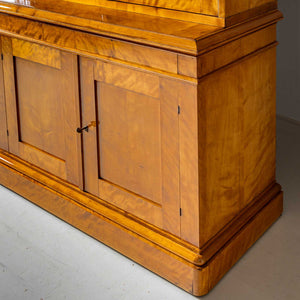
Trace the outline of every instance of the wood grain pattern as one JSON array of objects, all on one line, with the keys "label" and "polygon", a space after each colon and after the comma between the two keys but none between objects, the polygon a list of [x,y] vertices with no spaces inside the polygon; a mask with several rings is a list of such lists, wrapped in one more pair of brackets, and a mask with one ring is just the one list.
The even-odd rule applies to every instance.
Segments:
[{"label": "wood grain pattern", "polygon": [[207,262],[211,260],[214,256],[216,252],[223,248],[227,241],[231,240],[237,232],[241,231],[245,225],[251,221],[252,217],[260,212],[266,205],[280,194],[282,195],[281,186],[275,182],[269,186],[261,193],[251,202],[244,207],[228,224],[211,239],[201,247],[201,252],[203,262]]},{"label": "wood grain pattern", "polygon": [[[129,231],[120,226],[115,216],[111,218],[87,209],[86,207],[73,201],[68,197],[64,197],[54,194],[52,190],[45,190],[42,185],[32,183],[25,177],[21,177],[16,171],[12,177],[11,173],[0,164],[0,182],[9,188],[13,189],[18,193],[35,203],[41,207],[90,235],[144,266],[174,283],[176,282],[182,288],[192,293],[193,292],[192,283],[194,270],[191,265],[187,263],[176,255],[170,254],[171,252],[163,247],[156,245],[150,240],[148,240],[133,232],[128,236]],[[4,176],[6,176],[10,179],[6,181]],[[135,227],[140,227],[137,222]]]},{"label": "wood grain pattern", "polygon": [[[162,0],[165,5],[170,7],[165,7],[154,4],[154,6],[137,4],[137,1],[142,2],[143,0],[124,1],[96,0],[67,0],[68,2],[86,4],[124,11],[137,13],[147,15],[162,17],[173,19],[183,20],[205,24],[220,26],[224,26],[224,19],[217,17],[218,11],[218,4],[216,0],[201,0],[202,5],[200,7],[197,3],[197,1],[193,1],[194,5],[189,4],[190,1],[179,1],[182,8],[185,4],[191,9],[197,10],[197,13],[193,13],[192,11],[182,11],[178,9],[174,9],[174,0],[173,4],[166,0]],[[173,9],[169,9],[173,6]]]},{"label": "wood grain pattern", "polygon": [[[137,31],[132,31],[131,27],[137,26],[144,30],[151,31],[154,25],[166,34],[179,34],[198,23],[222,27],[235,25],[253,17],[264,14],[277,8],[277,1],[273,0],[248,0],[238,1],[220,0],[220,4],[215,0],[211,0],[191,1],[180,1],[172,2],[164,0],[155,1],[156,7],[149,5],[142,5],[125,2],[100,0],[101,1],[90,0],[89,2],[81,0],[58,1],[54,0],[47,0],[47,4],[42,0],[36,0],[29,6],[16,0],[17,1],[3,1],[0,10],[11,14],[34,16],[36,20],[49,21],[54,20],[60,23],[68,21],[77,26],[82,26],[84,22],[86,28],[92,26],[105,31],[128,34],[133,33],[137,34]],[[144,32],[144,37],[151,37],[148,32]],[[171,27],[169,20],[173,19],[175,23]],[[148,18],[147,22],[142,21],[143,18]],[[167,38],[161,35],[161,40]],[[127,27],[124,31],[122,25]],[[114,29],[117,25],[118,29]],[[172,39],[169,35],[168,39]]]},{"label": "wood grain pattern", "polygon": [[[37,22],[27,21],[17,18],[3,15],[0,20],[4,21],[0,25],[3,29],[5,26],[5,32],[10,34],[14,33],[18,36],[22,35],[22,38],[27,38],[30,40],[34,37],[36,42],[52,45],[61,49],[75,51],[78,53],[104,59],[108,59],[140,67],[144,66],[151,70],[160,71],[160,70],[168,72],[170,74],[177,74],[177,56],[176,54],[152,48],[148,48],[133,44],[88,34],[74,31],[63,28]],[[188,76],[188,73],[180,72],[180,74]],[[27,23],[33,23],[30,27]],[[121,49],[128,49],[129,50],[124,51]],[[24,32],[24,27],[27,30]],[[121,50],[123,54],[120,55]]]},{"label": "wood grain pattern", "polygon": [[62,58],[62,62],[64,66],[62,70],[63,72],[61,76],[60,88],[62,101],[62,108],[64,116],[65,154],[67,180],[83,189],[82,165],[82,143],[80,135],[76,131],[80,124],[81,113],[80,111],[79,86],[78,61],[78,57],[74,54],[63,52],[61,52]]},{"label": "wood grain pattern", "polygon": [[209,15],[213,15],[217,16],[218,12],[218,0],[202,0],[196,1],[198,0],[185,1],[183,0],[179,1],[157,0],[119,0],[122,2],[139,4],[149,6],[160,7],[175,10],[193,12],[197,13],[201,13]]},{"label": "wood grain pattern", "polygon": [[[163,218],[161,206],[156,203],[152,201],[148,201],[136,194],[128,192],[128,190],[123,189],[111,183],[104,180],[98,180],[98,195],[104,200],[116,206],[133,215],[138,215],[138,217],[162,229],[163,223],[162,217]],[[158,187],[161,187],[161,183]]]},{"label": "wood grain pattern", "polygon": [[[3,63],[1,59],[0,61],[0,121],[1,119],[0,126],[0,148],[8,151],[8,144],[7,127],[6,110],[5,97],[4,90],[3,67]],[[0,55],[2,55],[2,45],[1,36],[0,39]]]},{"label": "wood grain pattern", "polygon": [[[282,17],[274,0],[242,0],[238,2],[229,0],[175,1],[130,0],[124,1],[90,0],[84,4],[81,0],[60,1],[54,0],[25,2],[17,1],[0,1],[0,30],[3,58],[0,62],[0,117],[6,118],[10,137],[5,136],[6,125],[0,127],[0,159],[0,183],[6,186],[195,295],[202,295],[208,292],[282,212],[282,191],[275,178],[276,24]],[[200,20],[209,22],[222,21],[225,27],[196,23]],[[223,17],[200,15],[205,12]]]},{"label": "wood grain pattern", "polygon": [[161,96],[160,100],[161,110],[161,137],[162,145],[161,149],[162,161],[162,193],[163,201],[162,205],[163,215],[163,228],[168,231],[179,236],[180,236],[180,186],[179,179],[180,173],[179,141],[178,116],[178,107],[179,101],[177,91],[174,87],[176,83],[170,80],[163,78],[160,79]]},{"label": "wood grain pattern", "polygon": [[[93,212],[103,216],[120,227],[130,231],[135,235],[147,240],[159,247],[170,253],[182,260],[191,265],[196,264],[199,266],[203,263],[196,247],[169,233],[158,228],[132,215],[131,215],[101,199],[83,191],[70,183],[63,181],[60,178],[48,173],[41,169],[25,161],[6,151],[0,150],[1,165],[13,170],[13,172],[21,173],[29,179],[34,182],[33,187],[35,184],[56,192],[55,195],[59,194],[71,200],[71,202],[84,206],[88,212]],[[10,180],[5,180],[5,176],[2,176],[0,171],[1,178],[1,182],[10,182]],[[72,218],[72,213],[65,211]],[[76,220],[76,215],[73,219]],[[47,198],[41,197],[46,200]]]},{"label": "wood grain pattern", "polygon": [[[89,202],[90,208],[92,200],[88,194],[82,195],[79,190],[74,190],[58,181],[52,188],[46,188],[42,183],[45,179],[49,187],[51,179],[38,171],[33,172],[32,168],[4,152],[0,150],[0,183],[15,191],[22,196],[97,239],[120,252],[154,272],[196,296],[200,296],[209,292],[228,270],[281,214],[282,210],[282,193],[275,194],[271,200],[246,223],[214,257],[203,269],[195,264],[197,255],[191,250],[187,244],[181,244],[179,240],[172,240],[163,233],[158,234],[153,228],[146,228],[123,213],[115,211],[111,208],[98,204],[99,210],[89,209],[79,201]],[[60,193],[55,192],[60,189]]]},{"label": "wood grain pattern", "polygon": [[220,15],[222,17],[225,11],[225,16],[230,16],[246,11],[253,9],[253,8],[263,6],[263,5],[271,3],[276,5],[277,4],[277,0],[242,0],[238,1],[232,0],[218,0],[220,1],[220,5],[222,8]]},{"label": "wood grain pattern", "polygon": [[[99,133],[98,128],[91,127],[89,130],[89,134],[83,134],[83,148],[84,170],[84,190],[94,195],[100,195],[105,200],[141,218],[150,222],[159,227],[162,227],[162,218],[161,207],[150,201],[146,201],[141,197],[103,180],[99,180],[99,141],[97,137]],[[81,91],[82,105],[82,124],[87,124],[92,120],[98,120],[96,87],[97,83],[95,82],[94,73],[95,61],[81,57],[80,61],[81,83],[82,87]]]},{"label": "wood grain pattern", "polygon": [[[47,0],[47,7],[43,7],[39,8],[39,5],[45,5],[41,0],[36,8],[31,8],[19,6],[13,6],[9,3],[0,7],[0,12],[4,12],[10,14],[20,16],[26,16],[37,21],[44,21],[58,25],[63,25],[69,27],[100,34],[105,35],[109,34],[110,37],[121,38],[130,41],[134,41],[143,44],[150,44],[160,46],[165,43],[175,48],[186,48],[189,52],[195,48],[194,38],[204,34],[218,31],[223,28],[185,21],[173,20],[170,23],[169,19],[143,15],[129,14],[125,12],[114,13],[110,10],[99,9],[88,6],[81,5],[72,9],[72,3],[63,5],[64,1],[59,5],[57,1],[53,1],[51,9],[51,2]],[[22,32],[29,30],[33,23],[27,20],[20,30]],[[14,27],[15,23],[3,24],[6,27]],[[36,36],[38,32],[32,34]]]},{"label": "wood grain pattern", "polygon": [[206,75],[237,60],[276,42],[276,25],[272,25],[255,32],[232,41],[222,46],[207,52],[202,55],[198,57],[198,70],[197,74],[199,78]]},{"label": "wood grain pattern", "polygon": [[182,210],[181,221],[181,230],[180,234],[181,238],[199,247],[199,213],[200,209],[199,204],[199,189],[201,186],[199,188],[199,162],[198,155],[199,151],[198,146],[198,140],[199,136],[198,127],[198,87],[195,85],[184,83],[186,84],[176,82],[176,88],[178,96],[178,102],[180,106],[179,125],[180,178],[180,205]]},{"label": "wood grain pattern", "polygon": [[[80,142],[76,129],[79,125],[79,113],[78,86],[77,82],[78,78],[76,63],[77,59],[75,55],[64,53],[60,53],[62,65],[60,70],[52,67],[29,60],[30,56],[25,59],[13,56],[12,42],[11,38],[3,38],[4,66],[4,79],[6,90],[6,101],[9,136],[9,148],[11,152],[22,157],[71,182],[79,186],[82,185],[81,171]],[[19,43],[20,52],[24,43]],[[25,43],[25,53],[29,46]],[[41,55],[44,47],[39,49]],[[44,55],[52,53],[47,50]]]},{"label": "wood grain pattern", "polygon": [[[281,12],[275,11],[251,22],[243,23],[237,27],[224,29],[216,27],[199,24],[195,24],[188,26],[185,30],[180,27],[180,37],[174,35],[171,36],[152,31],[148,40],[147,36],[141,34],[141,30],[135,30],[138,35],[131,35],[128,31],[124,31],[125,36],[119,36],[122,32],[118,30],[118,36],[128,40],[159,47],[175,50],[193,55],[202,53],[212,49],[216,48],[229,41],[252,31],[257,31],[260,27],[264,27],[268,24],[275,24],[282,16]],[[0,24],[0,32],[36,41],[40,43],[50,44],[56,47],[74,51],[85,54],[101,56],[107,60],[109,53],[114,53],[111,49],[111,43],[104,38],[96,37],[92,35],[80,33],[61,27],[56,27],[36,21],[26,20],[12,16],[5,15],[0,13],[0,18],[2,21]],[[153,63],[149,67],[159,70],[167,71],[174,74],[174,61],[172,55],[165,54],[152,48],[149,50],[149,57],[154,56]],[[149,59],[145,61],[141,55],[137,54],[136,59],[134,63],[141,65],[149,66]],[[142,49],[135,45],[133,52],[141,53]],[[95,31],[97,27],[89,27],[84,30]],[[159,57],[164,58],[165,63],[158,63]],[[124,62],[125,57],[119,57],[116,55],[115,59],[120,59]],[[164,24],[160,24],[158,28],[165,28]],[[94,50],[96,45],[99,45],[98,50]],[[121,42],[122,48],[127,45]],[[107,46],[103,46],[103,42],[107,42]],[[71,26],[71,24],[63,23],[67,26]],[[110,35],[116,37],[111,31]],[[133,54],[127,59],[132,59]],[[85,50],[90,45],[89,50]],[[69,23],[72,20],[67,19]],[[191,75],[185,73],[182,75]],[[84,26],[84,22],[80,25]],[[142,41],[139,37],[143,37]],[[53,22],[56,22],[54,17]]]},{"label": "wood grain pattern", "polygon": [[193,56],[183,55],[178,55],[178,74],[180,74],[195,78],[199,77],[198,76],[198,74],[197,70],[198,66],[197,57]]},{"label": "wood grain pattern", "polygon": [[211,290],[226,273],[242,256],[262,235],[281,215],[283,208],[283,196],[281,192],[275,196],[267,205],[239,231],[221,251],[209,262],[208,266],[209,274],[206,280],[206,286],[202,290],[200,287],[200,295],[204,294]]},{"label": "wood grain pattern", "polygon": [[[273,10],[277,8],[277,0],[271,0],[205,0],[195,1],[191,0],[187,1],[147,0],[121,0],[117,1],[95,0],[66,0],[75,3],[81,3],[121,10],[126,11],[158,16],[185,20],[189,20],[195,22],[212,25],[223,26],[228,24],[227,20],[231,19],[230,21],[230,25],[236,24],[257,15]],[[234,16],[234,18],[229,17]]]},{"label": "wood grain pattern", "polygon": [[59,50],[54,49],[35,44],[18,39],[12,39],[12,46],[13,56],[25,59],[48,66],[59,69],[61,68],[61,58]]},{"label": "wood grain pattern", "polygon": [[159,97],[159,80],[158,76],[123,67],[123,66],[111,64],[107,63],[97,62],[94,69],[94,76],[96,80],[110,84],[120,88],[139,93],[152,97],[157,98]]},{"label": "wood grain pattern", "polygon": [[[132,68],[126,68],[116,64],[103,63],[99,61],[82,58],[81,63],[82,77],[91,80],[81,79],[85,86],[82,90],[83,108],[83,121],[87,124],[96,119],[99,125],[97,130],[92,129],[87,133],[83,134],[85,174],[88,173],[85,179],[85,189],[90,192],[131,213],[158,226],[180,234],[179,197],[179,164],[178,141],[178,99],[167,93],[168,89],[163,79],[154,74],[138,71]],[[137,204],[135,209],[133,203]]]},{"label": "wood grain pattern", "polygon": [[85,33],[77,33],[75,36],[75,41],[77,49],[94,55],[97,54],[108,57],[112,57],[124,61],[128,61],[142,65],[162,70],[165,70],[173,73],[177,73],[177,54],[169,52],[138,45],[124,42],[113,39],[109,39],[93,35],[88,35]]},{"label": "wood grain pattern", "polygon": [[[135,93],[101,82],[97,84],[97,119],[99,123],[98,143],[99,155],[99,177],[106,180],[146,198],[161,205],[162,201],[161,150],[160,103],[158,100]],[[139,77],[135,82],[144,79]]]},{"label": "wood grain pattern", "polygon": [[260,30],[271,25],[275,24],[283,18],[282,13],[276,9],[272,11],[264,14],[255,18],[251,19],[247,22],[240,23],[239,25],[226,28],[219,32],[199,39],[197,39],[197,46],[199,50],[198,53],[200,55],[204,53],[219,47],[232,41],[243,37],[244,35],[248,35],[252,33]]},{"label": "wood grain pattern", "polygon": [[243,98],[240,97],[238,85],[236,84],[239,79],[240,65],[229,68],[225,71],[221,71],[217,72],[212,76],[205,77],[201,82],[199,88],[199,102],[206,102],[199,106],[199,127],[204,128],[205,136],[199,138],[199,144],[204,144],[205,149],[201,154],[200,158],[203,162],[204,168],[200,167],[200,184],[202,183],[200,203],[200,246],[207,241],[222,228],[239,212],[240,182],[240,163],[241,155],[240,148],[241,134],[242,126],[241,128],[240,103]]},{"label": "wood grain pattern", "polygon": [[204,182],[204,186],[201,190],[200,211],[204,213],[200,218],[200,240],[202,245],[212,237],[242,209],[250,202],[263,190],[269,186],[275,179],[275,107],[275,47],[263,52],[206,77],[201,82],[199,88],[199,100],[200,104],[199,115],[200,128],[205,128],[204,136],[199,143],[203,144],[200,156],[200,182]]},{"label": "wood grain pattern", "polygon": [[[57,97],[61,78],[58,70],[50,68],[30,60],[30,56],[28,59],[21,59],[15,56],[14,61],[14,65],[16,92],[17,109],[19,118],[18,123],[20,140],[41,150],[62,159],[66,157],[65,148],[65,138],[63,131],[65,115],[60,104],[63,100],[63,97]],[[22,52],[22,47],[18,51]],[[43,76],[47,72],[47,77]]]},{"label": "wood grain pattern", "polygon": [[65,180],[67,179],[66,168],[66,166],[65,161],[48,153],[30,145],[23,142],[19,144],[19,156],[23,158],[25,160],[33,164],[38,166],[43,169],[48,171],[53,174],[59,174],[60,177]]},{"label": "wood grain pattern", "polygon": [[275,101],[276,97],[276,48],[272,48],[265,52],[257,56],[242,65],[249,71],[241,74],[243,83],[241,86],[244,102],[243,126],[244,130],[243,141],[243,160],[244,166],[243,175],[244,193],[242,205],[246,205],[252,198],[257,196],[266,186],[275,181],[276,151],[276,105]]},{"label": "wood grain pattern", "polygon": [[255,6],[249,9],[239,13],[231,15],[232,16],[226,16],[225,21],[225,26],[228,27],[232,26],[239,23],[244,22],[252,18],[255,18],[269,12],[277,10],[278,6],[276,1],[270,1],[258,6]]}]

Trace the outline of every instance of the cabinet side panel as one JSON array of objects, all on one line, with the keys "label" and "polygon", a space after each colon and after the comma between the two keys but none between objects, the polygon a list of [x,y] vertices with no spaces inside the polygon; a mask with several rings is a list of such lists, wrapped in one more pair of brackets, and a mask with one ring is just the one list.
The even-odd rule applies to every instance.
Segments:
[{"label": "cabinet side panel", "polygon": [[200,226],[201,246],[205,243],[219,231],[248,204],[267,188],[275,179],[275,84],[276,52],[275,47],[247,58],[208,76],[200,84],[200,103],[204,101],[205,105],[200,105],[205,110],[199,110],[199,124],[205,128],[205,151],[200,155],[204,166],[204,171],[200,173],[200,184],[205,183],[206,190],[201,192],[200,207]]},{"label": "cabinet side panel", "polygon": [[240,147],[241,139],[241,101],[237,82],[239,77],[240,65],[235,66],[215,73],[207,77],[200,83],[199,90],[199,121],[200,123],[199,130],[201,134],[199,142],[200,156],[200,213],[200,247],[230,221],[239,212],[240,186],[240,173],[241,151]]},{"label": "cabinet side panel", "polygon": [[258,196],[268,185],[275,181],[276,151],[276,57],[276,47],[252,58],[244,63],[244,67],[248,72],[241,73],[244,117],[243,120],[243,146],[242,150],[243,154],[244,173],[242,178],[242,182],[244,195],[241,205],[244,206],[250,202],[253,198]]},{"label": "cabinet side panel", "polygon": [[[3,62],[1,58],[0,63],[0,148],[5,149],[3,150],[8,150],[7,128],[6,109],[4,92],[3,73]],[[0,53],[2,56],[2,51],[1,36],[0,39]]]}]

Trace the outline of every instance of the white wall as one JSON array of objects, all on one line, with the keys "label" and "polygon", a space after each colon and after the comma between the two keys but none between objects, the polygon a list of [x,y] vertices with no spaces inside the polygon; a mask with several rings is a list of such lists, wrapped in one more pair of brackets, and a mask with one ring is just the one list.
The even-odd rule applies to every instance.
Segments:
[{"label": "white wall", "polygon": [[300,0],[279,0],[279,9],[283,12],[285,19],[278,23],[278,40],[280,44],[278,47],[277,56],[277,114],[300,121]]}]

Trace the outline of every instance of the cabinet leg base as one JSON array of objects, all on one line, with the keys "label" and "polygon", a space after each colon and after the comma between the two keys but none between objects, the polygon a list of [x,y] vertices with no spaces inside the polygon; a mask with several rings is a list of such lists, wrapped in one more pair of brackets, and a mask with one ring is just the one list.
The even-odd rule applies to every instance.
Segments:
[{"label": "cabinet leg base", "polygon": [[0,184],[10,189],[44,209],[133,260],[195,296],[201,296],[209,292],[225,274],[255,242],[272,224],[282,214],[283,196],[281,190],[277,193],[257,212],[205,263],[201,264],[201,251],[195,247],[154,227],[102,202],[72,186],[65,182],[60,181],[54,177],[26,163],[4,151],[0,150]]}]

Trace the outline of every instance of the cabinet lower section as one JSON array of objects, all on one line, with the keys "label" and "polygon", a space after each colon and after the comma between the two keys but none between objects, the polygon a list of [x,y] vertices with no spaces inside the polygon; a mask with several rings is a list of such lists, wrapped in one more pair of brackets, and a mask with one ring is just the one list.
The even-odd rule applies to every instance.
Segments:
[{"label": "cabinet lower section", "polygon": [[280,186],[275,183],[271,186],[235,218],[223,232],[204,249],[200,249],[113,206],[102,200],[82,191],[78,188],[30,164],[3,150],[0,150],[0,184],[10,189],[91,236],[116,250],[183,289],[198,297],[209,292],[223,276],[271,225],[281,215],[283,198]]}]

